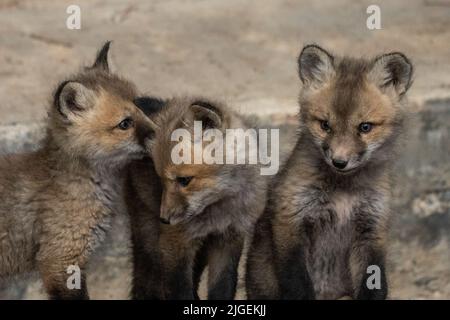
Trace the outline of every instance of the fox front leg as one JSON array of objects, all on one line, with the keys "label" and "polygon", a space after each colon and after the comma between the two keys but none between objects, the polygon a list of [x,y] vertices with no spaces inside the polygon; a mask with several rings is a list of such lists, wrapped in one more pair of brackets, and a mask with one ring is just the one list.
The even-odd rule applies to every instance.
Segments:
[{"label": "fox front leg", "polygon": [[50,300],[88,300],[89,296],[86,283],[85,268],[79,267],[77,263],[65,265],[56,260],[52,259],[52,261],[39,261],[39,269],[43,282],[45,288]]},{"label": "fox front leg", "polygon": [[[161,256],[159,248],[159,219],[155,218],[158,215],[144,214],[136,214],[142,212],[152,212],[147,208],[141,211],[137,208],[132,207],[135,213],[132,217],[131,222],[131,234],[133,258],[133,274],[131,294],[132,299],[141,300],[160,300],[164,299],[162,283]],[[139,202],[134,201],[131,205],[132,206]]]},{"label": "fox front leg", "polygon": [[235,297],[238,278],[238,267],[240,258],[242,253],[244,240],[243,236],[231,231],[227,236],[214,236],[210,238],[210,243],[208,247],[208,300],[231,300]]},{"label": "fox front leg", "polygon": [[[50,299],[63,300],[87,300],[89,297],[86,282],[86,273],[85,269],[87,261],[88,253],[86,249],[89,242],[85,237],[78,241],[74,240],[73,238],[70,232],[62,233],[59,229],[55,229],[56,233],[49,230],[41,240],[41,244],[37,256],[37,267],[43,281],[44,286]],[[51,241],[57,239],[59,241]]]},{"label": "fox front leg", "polygon": [[171,265],[166,271],[165,278],[165,293],[166,291],[165,299],[170,300],[195,300],[192,278],[192,263],[184,258],[178,260],[175,264]]},{"label": "fox front leg", "polygon": [[133,248],[133,272],[132,289],[131,293],[132,299],[141,300],[160,300],[164,299],[161,281],[162,276],[161,273],[161,266],[159,257],[159,253],[157,249],[144,248],[134,245]]},{"label": "fox front leg", "polygon": [[351,258],[352,270],[353,268],[352,275],[355,289],[354,298],[361,300],[382,300],[386,299],[388,292],[388,285],[385,270],[385,263],[384,254],[381,249],[379,249],[369,246],[360,246],[352,250]]},{"label": "fox front leg", "polygon": [[184,236],[182,229],[168,225],[163,225],[161,231],[161,235],[159,241],[159,246],[161,257],[162,282],[163,281],[162,285],[165,299],[170,300],[195,300],[193,277],[194,262],[195,254],[199,247],[199,243]]},{"label": "fox front leg", "polygon": [[355,230],[365,230],[356,234],[350,255],[350,266],[354,291],[353,298],[364,300],[382,300],[386,299],[388,292],[388,286],[385,269],[385,250],[386,228],[383,224],[384,220],[376,217],[384,216],[361,208],[358,213],[355,220],[356,225]]},{"label": "fox front leg", "polygon": [[270,220],[270,213],[267,208],[263,216],[256,225],[248,252],[246,264],[246,276],[245,280],[247,297],[250,300],[272,300],[279,297],[278,289],[279,290],[277,275],[275,271],[275,264],[273,248],[272,226]]},{"label": "fox front leg", "polygon": [[208,248],[207,243],[203,243],[196,254],[196,255],[193,268],[193,292],[195,300],[200,300],[198,293],[199,288],[202,275],[208,263]]},{"label": "fox front leg", "polygon": [[275,253],[275,268],[279,285],[279,298],[283,300],[310,300],[315,299],[315,294],[313,284],[307,269],[304,248],[302,244],[299,225],[295,223],[289,223],[285,221],[274,221],[273,230]]}]

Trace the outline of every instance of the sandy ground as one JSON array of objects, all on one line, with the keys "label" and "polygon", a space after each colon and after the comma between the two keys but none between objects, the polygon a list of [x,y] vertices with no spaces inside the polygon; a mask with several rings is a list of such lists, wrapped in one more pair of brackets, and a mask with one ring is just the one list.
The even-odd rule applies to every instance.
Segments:
[{"label": "sandy ground", "polygon": [[[112,55],[113,69],[135,82],[141,92],[165,97],[187,94],[199,94],[223,99],[241,112],[258,116],[262,122],[283,128],[282,142],[287,151],[292,144],[296,120],[292,116],[298,109],[296,102],[299,89],[296,58],[303,44],[314,42],[336,53],[368,57],[387,51],[403,51],[415,64],[415,82],[410,92],[411,108],[414,112],[401,158],[396,165],[398,174],[394,191],[392,236],[389,269],[392,299],[450,299],[450,99],[450,0],[415,0],[377,1],[381,8],[382,30],[369,31],[366,27],[366,7],[374,1],[326,0],[319,1],[269,0],[186,1],[164,0],[142,1],[99,0],[55,1],[0,0],[0,149],[6,151],[32,149],[41,134],[40,121],[44,118],[50,95],[56,84],[83,65],[92,63],[95,52],[105,40],[113,40]],[[124,298],[128,296],[130,269],[126,220],[119,220],[104,249],[93,264],[89,291],[94,299]],[[0,283],[0,296],[8,298],[43,298],[40,281],[18,278],[13,286]],[[65,26],[68,4],[81,5],[82,30],[68,30]],[[244,297],[241,285],[238,297]]]},{"label": "sandy ground", "polygon": [[[116,70],[135,81],[143,92],[166,96],[185,94],[202,94],[225,99],[244,112],[270,113],[295,112],[299,82],[297,76],[296,59],[302,44],[315,42],[339,54],[351,54],[359,56],[371,56],[387,51],[403,51],[411,57],[416,67],[415,85],[410,97],[418,100],[448,93],[450,86],[450,0],[420,0],[380,1],[382,29],[370,31],[366,26],[366,7],[374,1],[327,0],[317,1],[270,0],[185,1],[163,0],[142,1],[100,0],[52,1],[1,0],[0,5],[0,111],[2,115],[0,123],[31,122],[44,116],[49,94],[57,82],[78,69],[81,63],[90,63],[97,48],[107,39],[115,41],[112,53]],[[66,7],[73,3],[81,5],[81,30],[66,29]]]}]

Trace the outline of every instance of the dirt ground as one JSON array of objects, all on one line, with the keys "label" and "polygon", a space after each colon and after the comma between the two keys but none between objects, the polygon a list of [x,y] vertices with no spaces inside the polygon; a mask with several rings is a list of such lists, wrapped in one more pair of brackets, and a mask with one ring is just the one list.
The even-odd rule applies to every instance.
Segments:
[{"label": "dirt ground", "polygon": [[[401,51],[411,58],[415,66],[414,84],[410,91],[412,118],[399,162],[394,190],[392,236],[389,255],[390,297],[396,299],[450,299],[450,4],[450,0],[412,0],[376,1],[381,9],[381,30],[368,30],[366,26],[366,8],[375,1],[328,0],[314,1],[272,0],[195,0],[154,0],[150,1],[92,0],[58,1],[0,0],[0,151],[15,151],[33,148],[41,135],[41,121],[45,116],[50,95],[56,84],[83,65],[91,63],[96,51],[105,40],[113,40],[112,53],[113,69],[136,83],[141,92],[165,97],[188,94],[204,95],[222,99],[243,113],[255,115],[264,123],[282,127],[282,141],[285,151],[292,146],[299,85],[296,60],[301,47],[307,43],[317,43],[339,55],[348,54],[367,57],[390,51]],[[104,248],[93,263],[89,291],[95,299],[128,298],[130,268],[126,219],[119,219]],[[0,286],[0,296],[9,298],[43,299],[40,282],[30,276]],[[77,3],[81,8],[81,30],[66,29],[66,7]],[[244,298],[241,282],[238,298]]]},{"label": "dirt ground", "polygon": [[[0,101],[1,123],[32,122],[44,116],[49,94],[57,82],[78,69],[81,63],[91,63],[94,53],[105,40],[114,40],[112,52],[116,70],[135,81],[142,91],[163,96],[186,94],[201,94],[224,98],[244,112],[270,113],[295,112],[299,82],[297,76],[296,59],[302,45],[313,42],[320,44],[338,54],[351,54],[359,56],[369,56],[388,51],[402,51],[409,55],[416,66],[416,76],[411,98],[420,100],[447,94],[450,87],[450,0],[413,0],[377,1],[381,9],[382,30],[368,30],[366,26],[366,7],[374,1],[328,0],[315,1],[269,0],[184,1],[166,0],[139,1],[105,0],[50,1],[2,0],[0,4]],[[78,4],[81,9],[81,30],[66,29],[66,9],[69,4]]]}]

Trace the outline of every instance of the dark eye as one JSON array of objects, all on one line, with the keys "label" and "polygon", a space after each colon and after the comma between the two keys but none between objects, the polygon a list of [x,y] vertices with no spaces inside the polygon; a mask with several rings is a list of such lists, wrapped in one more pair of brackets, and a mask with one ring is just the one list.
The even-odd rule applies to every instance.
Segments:
[{"label": "dark eye", "polygon": [[191,181],[193,177],[177,177],[176,179],[177,183],[183,187],[186,187]]},{"label": "dark eye", "polygon": [[361,133],[367,133],[371,131],[373,126],[371,123],[361,123],[358,128]]},{"label": "dark eye", "polygon": [[133,120],[131,118],[127,118],[123,120],[119,123],[118,128],[122,130],[126,130],[130,129],[133,125]]},{"label": "dark eye", "polygon": [[324,120],[321,120],[320,123],[321,129],[327,132],[330,132],[331,130],[331,128],[328,121]]}]

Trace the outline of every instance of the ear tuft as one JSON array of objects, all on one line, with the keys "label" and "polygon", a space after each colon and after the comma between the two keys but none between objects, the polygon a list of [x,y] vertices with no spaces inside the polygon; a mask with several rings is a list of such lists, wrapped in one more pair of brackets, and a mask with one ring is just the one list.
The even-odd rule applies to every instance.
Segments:
[{"label": "ear tuft", "polygon": [[222,112],[216,107],[210,103],[205,101],[195,101],[190,107],[193,113],[195,121],[202,121],[202,125],[203,129],[207,129],[220,128],[222,125]]},{"label": "ear tuft", "polygon": [[372,68],[369,73],[369,79],[379,86],[382,89],[393,86],[399,96],[404,95],[412,84],[413,66],[407,57],[403,53],[395,52],[382,55],[374,59]]},{"label": "ear tuft", "polygon": [[99,51],[97,54],[96,60],[91,68],[94,69],[102,70],[106,72],[109,72],[108,54],[110,47],[111,41],[107,41]]},{"label": "ear tuft", "polygon": [[57,91],[55,95],[55,104],[60,114],[66,118],[68,118],[70,114],[78,114],[83,111],[93,106],[95,102],[95,92],[92,90],[77,82],[68,81],[61,84]]},{"label": "ear tuft", "polygon": [[314,85],[319,86],[324,83],[335,73],[334,68],[334,57],[329,53],[327,51],[316,45],[306,45],[302,50],[298,59],[299,73],[300,78],[304,85]]}]

